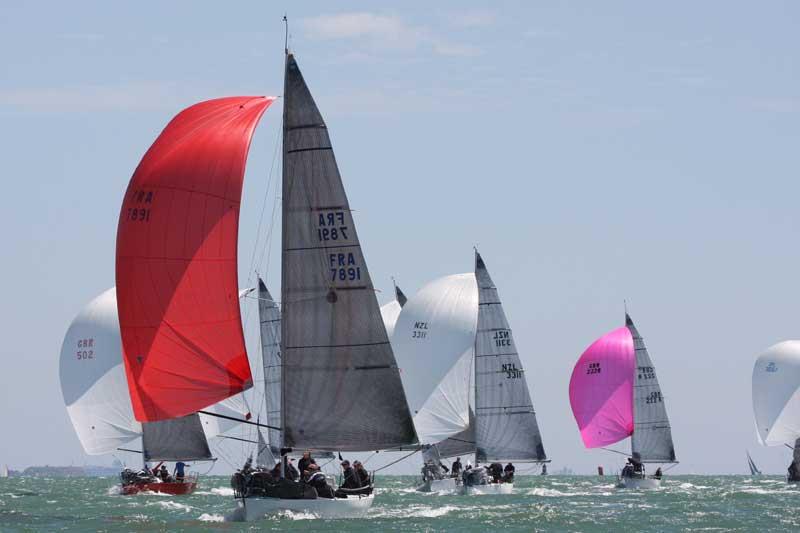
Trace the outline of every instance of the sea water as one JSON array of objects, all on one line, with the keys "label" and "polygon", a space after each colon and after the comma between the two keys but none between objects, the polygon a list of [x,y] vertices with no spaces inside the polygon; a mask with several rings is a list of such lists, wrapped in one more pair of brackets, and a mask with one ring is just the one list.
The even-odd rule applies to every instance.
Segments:
[{"label": "sea water", "polygon": [[783,478],[738,476],[668,476],[661,489],[648,491],[616,489],[614,476],[519,476],[512,495],[484,496],[461,496],[418,493],[414,490],[415,480],[412,476],[378,476],[374,506],[363,519],[321,520],[309,515],[288,513],[254,523],[229,523],[224,518],[236,507],[227,477],[204,477],[195,493],[189,496],[151,495],[121,496],[117,490],[117,480],[113,478],[73,478],[51,479],[16,478],[0,479],[0,531],[127,531],[142,532],[165,531],[217,531],[230,532],[263,530],[318,531],[579,531],[587,532],[636,531],[670,532],[676,531],[800,531],[800,486],[788,485]]}]

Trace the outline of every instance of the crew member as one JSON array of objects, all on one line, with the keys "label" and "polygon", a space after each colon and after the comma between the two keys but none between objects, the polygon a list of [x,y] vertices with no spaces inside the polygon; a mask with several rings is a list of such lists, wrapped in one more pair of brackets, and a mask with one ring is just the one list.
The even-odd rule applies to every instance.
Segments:
[{"label": "crew member", "polygon": [[510,462],[504,467],[503,474],[503,481],[509,483],[513,483],[514,479],[515,469],[514,465]]},{"label": "crew member", "polygon": [[309,476],[307,484],[311,486],[316,490],[318,497],[325,498],[334,498],[334,491],[328,484],[323,473],[320,470],[318,465],[312,463],[308,468]]},{"label": "crew member", "polygon": [[307,469],[309,465],[313,463],[316,464],[315,460],[311,456],[311,452],[308,450],[303,453],[302,457],[298,463],[298,469],[301,475],[304,476]]},{"label": "crew member", "polygon": [[191,467],[188,465],[181,461],[177,461],[175,465],[174,474],[176,482],[183,482],[185,478],[185,468]]},{"label": "crew member", "polygon": [[460,460],[460,457],[456,457],[458,458],[452,463],[451,468],[451,477],[458,478],[460,475],[462,471],[462,464]]}]

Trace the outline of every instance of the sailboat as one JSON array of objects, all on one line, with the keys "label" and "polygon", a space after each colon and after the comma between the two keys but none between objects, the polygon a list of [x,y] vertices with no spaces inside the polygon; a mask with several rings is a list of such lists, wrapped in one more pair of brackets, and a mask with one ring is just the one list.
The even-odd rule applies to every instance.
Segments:
[{"label": "sailboat", "polygon": [[543,462],[547,461],[522,364],[496,288],[480,255],[476,250],[474,272],[444,277],[429,284],[410,300],[401,313],[393,339],[403,371],[404,380],[415,415],[414,422],[423,445],[423,457],[427,471],[435,470],[417,490],[443,492],[456,490],[467,493],[511,493],[514,482],[492,483],[478,469],[461,479],[434,474],[441,459],[475,453],[476,463],[521,462]]},{"label": "sailboat", "polygon": [[631,436],[631,456],[619,479],[620,486],[630,488],[656,488],[661,485],[662,477],[659,468],[654,475],[647,476],[644,463],[677,463],[664,400],[653,363],[643,341],[630,316],[626,313],[624,326],[614,330],[595,341],[581,356],[574,367],[569,386],[570,403],[585,446],[589,448],[605,447]]},{"label": "sailboat", "polygon": [[786,446],[793,450],[793,459],[788,469],[788,482],[800,482],[800,341],[790,340],[773,345],[758,357],[755,363],[752,376],[752,397],[755,423],[760,441],[767,446]]},{"label": "sailboat", "polygon": [[295,449],[330,450],[352,452],[388,449],[416,443],[416,435],[397,367],[332,149],[327,127],[312,97],[293,54],[286,52],[283,134],[282,261],[280,312],[280,413],[279,440],[283,466],[278,479],[244,470],[233,477],[238,506],[233,519],[255,520],[280,511],[300,511],[328,518],[360,516],[372,506],[373,492],[333,498],[319,497],[314,487],[285,478],[286,455]]},{"label": "sailboat", "polygon": [[746,450],[746,454],[751,477],[752,476],[755,476],[762,475],[762,473],[757,467],[751,457],[749,453],[750,452]]},{"label": "sailboat", "polygon": [[383,319],[387,334],[390,340],[392,338],[397,320],[403,307],[407,303],[407,298],[401,289],[394,282],[394,298],[390,301],[380,307],[380,312]]},{"label": "sailboat", "polygon": [[[60,356],[60,379],[64,401],[73,426],[86,453],[93,455],[110,454],[118,450],[140,452],[121,447],[141,437],[143,441],[143,466],[156,461],[203,461],[212,459],[207,439],[219,436],[236,426],[230,422],[219,424],[212,418],[205,419],[195,414],[173,421],[140,424],[134,419],[128,387],[124,372],[115,288],[110,288],[94,299],[79,312],[66,333]],[[197,475],[190,475],[181,483],[167,483],[148,477],[138,477],[137,472],[127,471],[122,474],[130,483],[123,482],[121,493],[130,494],[148,491],[175,494],[193,493],[197,485]],[[245,407],[240,398],[233,398],[224,404],[217,404],[209,409],[240,416]]]},{"label": "sailboat", "polygon": [[9,476],[9,472],[8,465],[4,464],[0,469],[0,478],[8,478]]}]

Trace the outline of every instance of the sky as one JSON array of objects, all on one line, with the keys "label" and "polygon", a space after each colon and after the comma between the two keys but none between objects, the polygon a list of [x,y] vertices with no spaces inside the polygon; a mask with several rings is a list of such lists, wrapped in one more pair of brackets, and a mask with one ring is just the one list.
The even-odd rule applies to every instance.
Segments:
[{"label": "sky", "polygon": [[[679,462],[674,473],[745,473],[747,448],[764,472],[784,473],[790,451],[759,446],[752,421],[750,382],[754,357],[777,341],[800,338],[797,304],[800,149],[800,35],[796,27],[800,6],[792,2],[420,2],[384,3],[362,2],[52,2],[0,3],[0,154],[3,165],[0,237],[4,252],[0,282],[0,421],[0,462],[17,469],[34,464],[110,464],[110,458],[85,456],[67,417],[58,380],[58,358],[64,333],[81,306],[114,284],[115,235],[121,200],[135,165],[171,117],[196,101],[237,94],[281,95],[285,10],[290,18],[290,44],[328,125],[369,267],[382,303],[390,299],[392,275],[409,296],[435,277],[472,270],[473,246],[478,247],[499,290],[526,370],[552,471],[566,466],[581,474],[620,465],[617,455],[584,449],[569,406],[568,382],[575,361],[595,338],[623,324],[625,300],[659,372]],[[240,222],[240,286],[259,268],[273,292],[279,292],[279,240],[266,237],[274,195],[266,194],[282,110],[279,101],[261,120],[249,157]],[[415,473],[419,462],[408,460],[391,470]],[[245,324],[252,357],[257,339],[252,324]]]}]

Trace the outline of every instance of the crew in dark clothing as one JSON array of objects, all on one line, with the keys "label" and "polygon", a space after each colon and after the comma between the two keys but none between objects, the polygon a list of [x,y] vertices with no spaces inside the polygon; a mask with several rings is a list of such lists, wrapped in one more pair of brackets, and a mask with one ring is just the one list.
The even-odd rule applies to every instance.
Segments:
[{"label": "crew in dark clothing", "polygon": [[297,471],[297,467],[293,463],[293,459],[290,458],[286,463],[286,478],[291,480],[296,481],[300,479],[300,472]]},{"label": "crew in dark clothing", "polygon": [[632,464],[634,473],[643,473],[644,469],[643,464],[640,460],[634,457],[630,459],[630,463]]},{"label": "crew in dark clothing", "polygon": [[336,497],[347,497],[348,494],[352,494],[361,487],[360,479],[354,468],[350,464],[348,460],[341,461],[342,471],[342,484],[335,494]]},{"label": "crew in dark clothing", "polygon": [[653,477],[656,479],[661,479],[663,474],[662,475],[662,471],[661,467],[658,467]]},{"label": "crew in dark clothing", "polygon": [[355,472],[358,477],[361,487],[364,488],[371,486],[371,480],[370,476],[368,472],[360,461],[354,461],[354,468]]},{"label": "crew in dark clothing", "polygon": [[301,458],[298,463],[298,469],[301,475],[305,477],[309,464],[316,464],[315,460],[311,456],[310,451],[306,451]]},{"label": "crew in dark clothing", "polygon": [[462,471],[462,464],[460,460],[460,456],[452,463],[451,468],[451,477],[455,478],[459,477]]},{"label": "crew in dark clothing", "polygon": [[513,483],[514,479],[515,469],[514,465],[510,462],[504,467],[503,474],[503,481],[509,483]]},{"label": "crew in dark clothing", "polygon": [[162,465],[160,471],[159,470],[159,475],[162,481],[166,483],[168,482],[172,482],[172,478],[169,473],[167,469],[166,465]]},{"label": "crew in dark clothing", "polygon": [[275,466],[273,468],[270,472],[271,476],[275,479],[279,479],[280,478],[281,466],[281,462],[276,462]]},{"label": "crew in dark clothing", "polygon": [[489,467],[489,472],[492,478],[492,482],[496,483],[500,483],[502,481],[503,471],[503,467],[501,463],[491,463]]},{"label": "crew in dark clothing", "polygon": [[626,465],[623,467],[622,472],[622,477],[633,477],[633,472],[634,470],[632,462],[630,458],[628,458],[627,461]]},{"label": "crew in dark clothing", "polygon": [[309,477],[306,483],[316,490],[318,497],[323,498],[334,498],[334,491],[328,484],[323,473],[319,471],[319,466],[315,464],[311,464],[308,469]]}]

